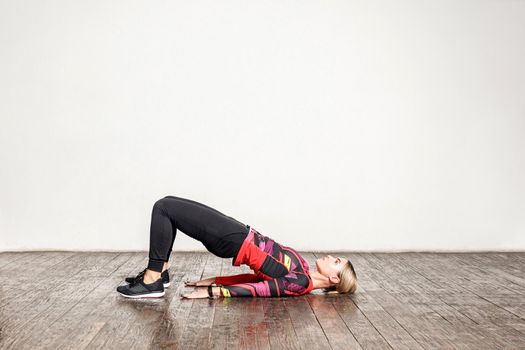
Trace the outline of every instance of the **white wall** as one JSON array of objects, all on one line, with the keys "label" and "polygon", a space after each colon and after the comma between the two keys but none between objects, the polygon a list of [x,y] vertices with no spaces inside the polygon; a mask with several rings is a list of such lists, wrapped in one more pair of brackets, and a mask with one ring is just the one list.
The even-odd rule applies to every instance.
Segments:
[{"label": "white wall", "polygon": [[[525,1],[510,0],[384,1],[232,1],[0,1],[0,250],[148,250],[151,206],[164,195],[182,196],[208,204],[299,250],[397,251],[404,250],[525,250]],[[204,246],[179,232],[174,250],[204,250]]]}]

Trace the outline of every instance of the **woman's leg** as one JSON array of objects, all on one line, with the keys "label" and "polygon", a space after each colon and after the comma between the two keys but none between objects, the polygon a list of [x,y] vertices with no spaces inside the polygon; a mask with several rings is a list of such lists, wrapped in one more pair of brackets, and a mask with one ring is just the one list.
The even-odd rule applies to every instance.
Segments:
[{"label": "woman's leg", "polygon": [[169,260],[175,238],[178,229],[189,236],[201,242],[212,254],[225,258],[235,257],[242,243],[248,232],[247,226],[232,217],[226,215],[211,207],[189,199],[173,196],[167,196],[154,203],[152,214],[150,232],[150,245],[148,269],[160,273],[165,262]]}]

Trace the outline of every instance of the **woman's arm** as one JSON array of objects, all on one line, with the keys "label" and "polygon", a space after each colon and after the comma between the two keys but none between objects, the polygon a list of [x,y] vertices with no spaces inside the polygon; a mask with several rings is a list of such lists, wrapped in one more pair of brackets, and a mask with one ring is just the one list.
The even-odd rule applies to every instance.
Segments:
[{"label": "woman's arm", "polygon": [[303,274],[298,273],[296,274],[292,273],[283,277],[266,280],[254,283],[241,283],[230,285],[225,285],[220,288],[220,296],[227,297],[281,297],[301,295],[305,293],[309,285],[308,277]]},{"label": "woman's arm", "polygon": [[215,277],[215,283],[223,285],[232,285],[242,283],[257,282],[270,279],[272,279],[263,274],[258,272],[259,273],[251,273],[239,274],[227,276],[219,276]]},{"label": "woman's arm", "polygon": [[[224,285],[220,287],[213,287],[212,291],[215,296],[230,297],[282,297],[303,295],[308,289],[310,283],[308,277],[300,273],[292,273],[287,276],[273,279],[256,282],[241,283],[230,285]],[[200,289],[191,293],[182,295],[182,297],[189,298],[204,298],[208,297],[208,292],[204,289]]]},{"label": "woman's arm", "polygon": [[187,281],[185,286],[207,286],[213,283],[224,285],[231,285],[239,283],[254,282],[258,282],[267,279],[271,279],[261,273],[255,273],[257,274],[249,273],[239,274],[227,276],[220,276],[212,277],[198,281]]}]

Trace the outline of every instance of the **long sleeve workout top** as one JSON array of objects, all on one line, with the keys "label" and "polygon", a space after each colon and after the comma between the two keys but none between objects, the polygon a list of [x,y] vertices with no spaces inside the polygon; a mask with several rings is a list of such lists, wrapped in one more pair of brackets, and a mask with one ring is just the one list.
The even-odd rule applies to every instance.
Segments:
[{"label": "long sleeve workout top", "polygon": [[229,276],[216,276],[215,283],[223,285],[220,288],[220,295],[224,297],[274,297],[297,296],[309,293],[313,288],[313,282],[308,273],[309,266],[306,260],[299,255],[294,249],[279,244],[272,239],[260,233],[251,226],[249,232],[232,264],[233,266],[248,265],[255,273],[248,273]]}]

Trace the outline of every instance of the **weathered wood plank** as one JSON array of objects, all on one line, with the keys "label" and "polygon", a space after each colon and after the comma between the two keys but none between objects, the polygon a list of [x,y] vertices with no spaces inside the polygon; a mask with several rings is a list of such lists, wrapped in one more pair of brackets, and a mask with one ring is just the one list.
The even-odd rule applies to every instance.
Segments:
[{"label": "weathered wood plank", "polygon": [[[75,253],[66,257],[51,251],[50,256],[33,269],[19,270],[16,278],[7,277],[6,284],[19,278],[23,282],[16,288],[5,288],[8,302],[0,308],[5,316],[0,322],[4,335],[16,334],[19,339],[24,327],[30,327],[34,324],[33,319],[38,320],[38,316],[46,315],[51,312],[52,308],[59,308],[56,301],[75,296],[74,292],[78,289],[75,284],[82,281],[75,280],[76,273],[86,266],[104,262],[105,259],[110,259],[118,253]],[[44,278],[40,272],[44,265],[48,265],[47,274]],[[60,269],[51,267],[60,262]],[[11,339],[9,343],[14,343],[16,339]],[[10,277],[10,271],[4,274]],[[100,260],[100,256],[107,257]]]},{"label": "weathered wood plank", "polygon": [[19,348],[23,345],[31,343],[31,337],[46,329],[41,326],[52,324],[65,312],[93,290],[101,281],[100,276],[89,278],[76,275],[77,269],[88,268],[94,268],[91,266],[96,266],[100,268],[116,257],[120,253],[90,253],[83,262],[83,264],[75,267],[71,275],[59,276],[54,276],[56,279],[64,281],[58,287],[51,290],[48,295],[50,297],[42,304],[46,306],[42,308],[25,308],[32,312],[25,314],[25,318],[16,329],[16,339],[9,346],[15,348]]},{"label": "weathered wood plank", "polygon": [[[147,265],[147,253],[53,252],[0,252],[0,276],[3,282],[0,291],[0,348],[5,349],[179,349],[325,349],[329,348],[362,349],[524,349],[525,329],[525,279],[522,272],[525,268],[525,253],[329,253],[350,258],[358,272],[359,288],[354,295],[326,295],[319,289],[305,296],[282,298],[259,298],[181,299],[181,292],[194,289],[184,287],[183,280],[251,272],[247,266],[233,267],[230,259],[221,259],[209,253],[174,252],[170,270],[172,283],[164,298],[131,300],[121,297],[115,290],[125,277],[135,275]],[[300,252],[314,270],[316,258],[326,255]]]},{"label": "weathered wood plank", "polygon": [[[130,259],[134,257],[135,253],[120,253],[113,259],[101,266],[97,273],[89,276],[83,276],[87,279],[93,279],[96,286],[94,289],[79,299],[77,303],[72,302],[70,306],[62,302],[59,308],[63,309],[62,315],[53,322],[49,322],[46,328],[42,329],[35,329],[31,332],[30,337],[23,343],[28,344],[32,347],[57,348],[61,341],[63,341],[65,335],[71,336],[77,328],[83,328],[84,320],[93,309],[93,305],[97,305],[110,291],[110,289],[116,285],[121,276],[118,275],[121,267],[129,263]],[[90,283],[81,282],[78,286],[89,285]],[[97,325],[102,325],[102,321]]]},{"label": "weathered wood plank", "polygon": [[112,272],[86,297],[81,302],[78,306],[69,310],[58,322],[56,335],[53,340],[46,348],[57,349],[82,349],[86,347],[105,324],[106,324],[105,313],[111,313],[116,292],[116,287],[122,283],[125,277],[134,275],[143,267],[146,262],[145,253],[122,253],[122,259],[129,258],[122,265]]},{"label": "weathered wood plank", "polygon": [[369,292],[378,292],[383,291],[382,286],[385,286],[388,290],[396,292],[402,290],[400,286],[381,278],[377,278],[373,279],[373,275],[370,272],[372,268],[365,258],[367,254],[353,254],[352,259],[353,263],[362,268],[357,273],[359,279],[366,283],[361,283],[359,288],[354,297],[356,304],[363,313],[393,349],[424,349],[419,343],[402,325],[397,319],[393,316],[379,303],[371,296],[366,288],[369,284],[374,287]]},{"label": "weathered wood plank", "polygon": [[[503,336],[500,334],[491,332],[479,325],[479,322],[472,317],[472,312],[471,308],[460,308],[456,307],[456,301],[460,299],[460,305],[473,299],[477,303],[487,304],[484,300],[473,293],[454,280],[454,276],[463,274],[462,270],[467,264],[464,262],[454,264],[455,259],[454,254],[447,253],[438,255],[437,259],[447,259],[440,262],[437,266],[447,266],[448,282],[452,288],[449,294],[439,289],[436,293],[431,285],[415,283],[406,278],[410,269],[408,265],[404,265],[395,257],[399,254],[388,254],[389,267],[384,266],[378,273],[385,272],[382,278],[394,278],[400,281],[404,284],[410,284],[419,293],[408,296],[407,303],[407,309],[419,298],[425,297],[424,304],[420,307],[428,309],[435,305],[439,305],[440,311],[444,309],[448,311],[455,309],[458,312],[451,314],[462,315],[461,320],[465,322],[456,323],[453,332],[446,332],[447,325],[442,325],[446,336],[453,338],[460,335],[461,340],[455,340],[456,343],[465,342],[465,347],[476,348],[482,345],[489,346],[495,348],[509,346],[514,343],[519,343],[515,334]],[[421,275],[428,276],[433,276],[431,280],[435,278],[434,273],[430,270],[435,269],[436,261],[428,260],[429,268]],[[420,269],[423,265],[421,256],[416,253],[416,259],[412,268],[414,270]],[[442,285],[443,279],[442,279],[434,285]],[[397,299],[402,298],[401,294],[397,294]],[[426,253],[423,255],[428,258],[429,254]]]}]

